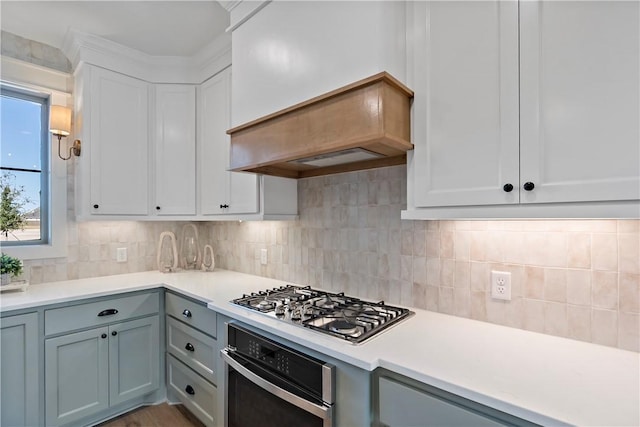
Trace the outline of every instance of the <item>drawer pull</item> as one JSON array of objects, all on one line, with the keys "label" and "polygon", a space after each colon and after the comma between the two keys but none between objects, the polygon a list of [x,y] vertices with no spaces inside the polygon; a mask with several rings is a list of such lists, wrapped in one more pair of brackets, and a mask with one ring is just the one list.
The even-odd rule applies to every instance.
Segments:
[{"label": "drawer pull", "polygon": [[186,350],[192,352],[196,351],[195,350],[194,346],[190,343],[187,343],[185,347]]},{"label": "drawer pull", "polygon": [[187,385],[185,389],[185,392],[190,395],[195,395],[195,391],[191,385]]},{"label": "drawer pull", "polygon": [[105,310],[104,310],[99,313],[98,312],[98,317],[108,316],[110,315],[114,315],[118,313],[118,310],[116,309],[107,309]]},{"label": "drawer pull", "polygon": [[190,318],[192,317],[192,313],[187,309],[185,309],[182,313],[185,318]]}]

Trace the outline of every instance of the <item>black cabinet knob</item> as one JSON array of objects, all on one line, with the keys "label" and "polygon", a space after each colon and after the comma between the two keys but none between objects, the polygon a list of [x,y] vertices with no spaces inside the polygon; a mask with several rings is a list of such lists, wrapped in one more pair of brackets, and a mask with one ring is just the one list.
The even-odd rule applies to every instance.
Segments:
[{"label": "black cabinet knob", "polygon": [[190,395],[195,395],[195,391],[191,385],[187,385],[184,391]]},{"label": "black cabinet knob", "polygon": [[111,335],[114,336],[118,335],[117,334],[117,331],[112,331]]},{"label": "black cabinet knob", "polygon": [[526,182],[523,186],[524,190],[528,191],[532,191],[535,187],[534,183],[532,182]]},{"label": "black cabinet knob", "polygon": [[103,339],[107,338],[107,334],[103,333],[101,336],[102,340]]},{"label": "black cabinet knob", "polygon": [[513,185],[509,183],[508,183],[503,186],[503,190],[506,192],[511,192],[513,189]]},{"label": "black cabinet knob", "polygon": [[99,207],[99,205],[98,204],[94,204],[93,207],[94,209],[98,209]]},{"label": "black cabinet knob", "polygon": [[190,343],[187,343],[185,346],[185,348],[187,351],[194,352],[195,350],[194,346]]},{"label": "black cabinet knob", "polygon": [[190,318],[192,317],[192,313],[187,309],[185,309],[182,314],[186,318]]},{"label": "black cabinet knob", "polygon": [[161,210],[161,207],[160,206],[156,206],[156,210]]}]

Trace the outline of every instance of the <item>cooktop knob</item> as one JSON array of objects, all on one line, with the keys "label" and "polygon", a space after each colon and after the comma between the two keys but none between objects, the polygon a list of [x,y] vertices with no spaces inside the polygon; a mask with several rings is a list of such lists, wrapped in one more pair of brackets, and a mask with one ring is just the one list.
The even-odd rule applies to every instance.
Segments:
[{"label": "cooktop knob", "polygon": [[278,316],[284,316],[285,312],[285,306],[283,305],[277,305],[275,308],[275,314]]}]

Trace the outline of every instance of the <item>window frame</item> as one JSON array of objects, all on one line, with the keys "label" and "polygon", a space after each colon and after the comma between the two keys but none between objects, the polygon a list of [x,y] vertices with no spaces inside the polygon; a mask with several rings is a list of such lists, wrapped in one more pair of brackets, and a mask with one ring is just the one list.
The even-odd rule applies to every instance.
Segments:
[{"label": "window frame", "polygon": [[40,198],[39,202],[40,208],[40,239],[36,240],[20,241],[2,241],[3,248],[39,245],[47,245],[52,241],[51,230],[51,224],[50,207],[51,201],[50,194],[51,190],[49,180],[50,175],[49,171],[50,167],[49,161],[51,154],[51,140],[48,130],[49,126],[50,96],[45,94],[30,92],[12,87],[4,84],[0,84],[0,95],[13,98],[40,104],[42,108],[40,118],[41,125],[40,140]]},{"label": "window frame", "polygon": [[[48,83],[47,78],[40,82],[24,82],[14,83],[3,75],[0,84],[3,88],[46,99],[46,108],[43,108],[43,114],[46,114],[45,126],[42,130],[44,141],[46,142],[47,158],[43,160],[41,167],[43,172],[47,170],[48,187],[40,190],[47,192],[48,208],[47,230],[48,240],[20,245],[8,245],[2,244],[2,252],[14,257],[24,260],[33,260],[51,258],[65,258],[68,254],[67,215],[67,162],[57,159],[52,148],[52,139],[49,130],[49,107],[53,104],[70,106],[72,99],[71,94],[44,86]],[[67,139],[74,138],[72,133]],[[41,223],[43,217],[41,213]]]}]

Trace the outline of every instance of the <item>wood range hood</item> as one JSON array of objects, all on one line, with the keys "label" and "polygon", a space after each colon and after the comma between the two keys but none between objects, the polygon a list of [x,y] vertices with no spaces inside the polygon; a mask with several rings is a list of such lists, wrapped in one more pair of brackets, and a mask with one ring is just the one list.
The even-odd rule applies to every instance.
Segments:
[{"label": "wood range hood", "polygon": [[290,178],[301,178],[402,164],[406,163],[406,152],[414,148],[410,140],[410,110],[413,92],[385,71],[370,77],[226,131],[231,137],[230,170],[251,172]]}]

